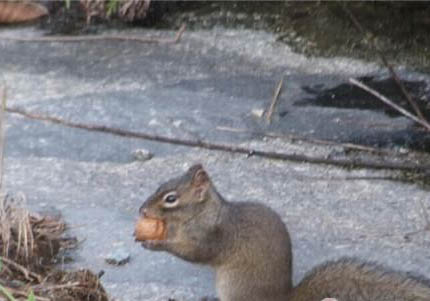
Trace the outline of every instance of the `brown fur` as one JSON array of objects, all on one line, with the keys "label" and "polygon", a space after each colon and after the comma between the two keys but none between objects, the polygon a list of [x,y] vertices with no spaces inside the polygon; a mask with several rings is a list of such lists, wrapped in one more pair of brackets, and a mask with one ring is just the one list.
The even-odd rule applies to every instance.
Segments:
[{"label": "brown fur", "polygon": [[[146,200],[140,209],[141,215],[163,219],[167,226],[167,239],[142,242],[143,246],[152,250],[166,251],[188,261],[212,266],[216,272],[216,287],[221,301],[320,301],[325,298],[335,298],[339,301],[430,301],[430,285],[419,279],[403,273],[391,271],[379,265],[361,262],[354,259],[343,259],[323,264],[313,269],[296,288],[292,289],[292,254],[289,234],[279,215],[265,205],[254,203],[232,203],[227,201],[218,193],[201,165],[194,165],[185,174],[161,185],[157,191]],[[169,195],[175,195],[174,202],[166,202]]]},{"label": "brown fur", "polygon": [[354,258],[343,258],[336,261],[327,262],[313,269],[300,283],[286,300],[291,301],[319,301],[324,298],[329,297],[336,298],[343,301],[430,301],[430,287],[428,281],[423,278],[410,275],[402,272],[394,271],[380,265],[373,263],[366,263]]},{"label": "brown fur", "polygon": [[[142,243],[147,249],[167,251],[190,262],[212,265],[216,271],[216,287],[222,301],[258,301],[265,300],[282,301],[291,288],[292,259],[290,239],[286,228],[280,217],[271,209],[261,204],[247,203],[231,203],[224,200],[212,184],[209,178],[200,165],[195,165],[181,177],[173,179],[165,183],[151,196],[145,201],[140,210],[140,214],[164,219],[168,228],[166,241],[149,241]],[[163,197],[175,190],[178,198],[177,205],[173,208],[163,208]]]}]

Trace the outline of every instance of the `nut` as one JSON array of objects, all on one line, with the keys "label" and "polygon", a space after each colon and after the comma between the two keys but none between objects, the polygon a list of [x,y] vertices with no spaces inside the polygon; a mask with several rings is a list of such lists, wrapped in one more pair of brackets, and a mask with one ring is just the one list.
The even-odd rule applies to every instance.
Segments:
[{"label": "nut", "polygon": [[135,229],[134,235],[136,241],[155,240],[164,240],[166,236],[166,229],[165,224],[162,220],[154,218],[144,217],[140,217],[136,224]]}]

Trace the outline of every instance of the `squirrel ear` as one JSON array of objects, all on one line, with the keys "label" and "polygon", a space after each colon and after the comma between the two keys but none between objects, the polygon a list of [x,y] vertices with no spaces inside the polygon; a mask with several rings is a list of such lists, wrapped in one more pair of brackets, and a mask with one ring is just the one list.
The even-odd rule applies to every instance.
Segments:
[{"label": "squirrel ear", "polygon": [[196,196],[198,201],[200,202],[205,200],[205,196],[209,188],[209,177],[205,170],[201,168],[194,173],[192,181],[192,185],[194,189],[195,196]]},{"label": "squirrel ear", "polygon": [[190,168],[190,172],[191,170],[193,174],[192,178],[192,182],[194,186],[201,186],[209,182],[209,177],[208,175],[201,164],[197,164]]}]

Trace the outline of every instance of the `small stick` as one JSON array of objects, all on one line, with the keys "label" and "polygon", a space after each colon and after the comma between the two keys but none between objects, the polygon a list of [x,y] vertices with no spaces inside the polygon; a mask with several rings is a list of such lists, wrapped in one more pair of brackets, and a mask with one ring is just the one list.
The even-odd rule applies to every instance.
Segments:
[{"label": "small stick", "polygon": [[32,279],[28,276],[31,276],[37,280],[39,282],[43,281],[42,280],[42,277],[39,275],[35,273],[30,271],[23,266],[3,256],[0,256],[0,261],[12,266],[21,271],[26,279],[31,281]]},{"label": "small stick", "polygon": [[403,108],[394,103],[383,95],[369,87],[363,83],[355,79],[351,78],[350,77],[349,82],[373,95],[379,99],[386,104],[390,106],[405,116],[409,118],[418,123],[428,130],[430,131],[430,124],[425,120],[420,119]]},{"label": "small stick", "polygon": [[71,283],[62,284],[56,285],[46,286],[42,285],[38,285],[32,286],[33,290],[36,291],[48,291],[61,289],[75,287],[79,286],[82,284],[79,282],[73,282]]},{"label": "small stick", "polygon": [[266,114],[266,121],[270,124],[271,124],[273,112],[274,112],[282,87],[283,83],[283,79],[282,77],[277,86],[271,102],[271,104]]},{"label": "small stick", "polygon": [[57,36],[29,38],[9,37],[0,37],[0,39],[21,42],[73,42],[92,41],[109,40],[132,41],[144,43],[172,44],[179,42],[186,28],[186,24],[183,24],[176,33],[174,38],[166,38],[146,37],[132,36],[110,35],[98,35],[76,36]]},{"label": "small stick", "polygon": [[299,177],[299,179],[307,180],[324,181],[350,181],[371,180],[392,181],[405,181],[399,177],[391,176],[355,176],[335,177],[319,177],[305,176],[301,176],[303,177]]},{"label": "small stick", "polygon": [[180,40],[182,36],[186,29],[186,24],[182,24],[178,31],[177,32],[173,41],[173,43],[178,43]]},{"label": "small stick", "polygon": [[225,131],[239,133],[244,133],[256,135],[261,135],[265,137],[274,138],[278,138],[285,139],[303,141],[305,142],[326,145],[331,145],[340,146],[345,148],[376,153],[383,154],[387,154],[398,155],[397,153],[386,150],[371,147],[363,145],[356,144],[350,143],[341,143],[333,141],[317,139],[308,138],[306,137],[302,137],[290,134],[287,135],[283,134],[283,135],[270,132],[265,133],[261,132],[251,131],[245,129],[241,129],[221,126],[217,126],[216,129],[221,131]]}]

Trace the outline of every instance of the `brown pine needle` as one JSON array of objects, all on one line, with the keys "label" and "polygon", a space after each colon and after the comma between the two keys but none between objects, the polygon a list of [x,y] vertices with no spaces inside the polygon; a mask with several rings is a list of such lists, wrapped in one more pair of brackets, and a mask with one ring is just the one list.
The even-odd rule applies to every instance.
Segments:
[{"label": "brown pine needle", "polygon": [[272,100],[271,104],[267,112],[266,117],[267,122],[270,124],[272,120],[272,116],[274,112],[276,105],[278,101],[279,97],[283,84],[283,79],[282,77],[277,86],[274,94]]}]

